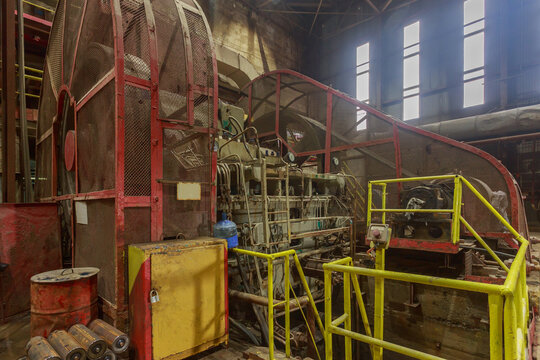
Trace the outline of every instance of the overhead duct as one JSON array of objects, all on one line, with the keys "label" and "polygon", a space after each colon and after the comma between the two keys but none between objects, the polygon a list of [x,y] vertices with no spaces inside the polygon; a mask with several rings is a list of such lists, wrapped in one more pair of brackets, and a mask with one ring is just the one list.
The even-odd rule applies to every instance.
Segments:
[{"label": "overhead duct", "polygon": [[473,140],[473,139],[494,137],[536,132],[540,131],[540,105],[523,107],[492,113],[439,122],[420,126],[422,129],[448,137],[458,140]]}]

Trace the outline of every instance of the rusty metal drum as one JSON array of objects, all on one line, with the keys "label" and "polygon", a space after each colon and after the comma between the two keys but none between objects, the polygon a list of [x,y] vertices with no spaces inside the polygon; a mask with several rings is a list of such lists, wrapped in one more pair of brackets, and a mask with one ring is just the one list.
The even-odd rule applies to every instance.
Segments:
[{"label": "rusty metal drum", "polygon": [[87,267],[85,268],[76,268],[55,270],[31,276],[31,335],[46,337],[55,330],[65,330],[75,324],[82,324],[87,325],[98,316],[97,299],[97,280],[98,268]]}]

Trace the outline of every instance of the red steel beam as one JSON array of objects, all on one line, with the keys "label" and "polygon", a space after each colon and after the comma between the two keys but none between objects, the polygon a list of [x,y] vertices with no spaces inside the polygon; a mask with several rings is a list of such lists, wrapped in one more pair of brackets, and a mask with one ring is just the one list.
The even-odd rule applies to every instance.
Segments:
[{"label": "red steel beam", "polygon": [[15,11],[15,2],[12,0],[2,0],[1,28],[2,60],[1,88],[4,90],[1,92],[2,126],[2,196],[3,202],[16,203],[16,123],[15,116],[16,112],[15,59],[15,19],[13,15]]}]

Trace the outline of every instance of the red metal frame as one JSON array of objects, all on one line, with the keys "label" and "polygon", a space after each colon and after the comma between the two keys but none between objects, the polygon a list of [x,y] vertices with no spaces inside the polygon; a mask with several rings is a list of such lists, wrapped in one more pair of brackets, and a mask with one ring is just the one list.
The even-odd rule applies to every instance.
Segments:
[{"label": "red metal frame", "polygon": [[[295,77],[304,82],[314,85],[327,93],[326,132],[325,145],[323,149],[312,151],[307,151],[297,154],[295,153],[277,131],[260,134],[259,137],[267,136],[275,134],[291,152],[298,156],[307,156],[324,154],[325,162],[324,172],[330,172],[330,165],[331,153],[348,149],[369,146],[379,144],[367,142],[333,148],[331,144],[332,112],[332,98],[336,97],[345,101],[393,126],[393,139],[384,139],[379,143],[394,143],[395,151],[396,177],[402,177],[401,150],[399,136],[399,130],[405,130],[449,145],[472,153],[488,161],[502,175],[507,186],[510,200],[511,225],[528,238],[528,230],[526,224],[520,224],[519,217],[519,207],[523,208],[522,200],[519,195],[517,184],[509,171],[495,158],[491,155],[473,146],[450,139],[440,135],[429,132],[394,119],[378,110],[345,94],[306,76],[292,70],[285,69],[268,72],[253,80],[243,88],[244,93],[248,93],[249,121],[251,125],[252,99],[252,85],[262,79],[269,77],[281,79],[283,75]],[[276,95],[280,90],[280,80],[276,84]],[[276,122],[279,122],[279,112],[276,110]],[[510,238],[509,240],[513,247],[518,246]]]},{"label": "red metal frame", "polygon": [[[216,200],[217,192],[216,183],[217,156],[214,150],[214,139],[217,127],[218,105],[218,75],[215,48],[208,23],[201,8],[198,4],[194,7],[178,2],[176,7],[184,37],[184,45],[187,74],[187,121],[159,119],[159,73],[158,46],[155,21],[151,0],[143,0],[148,36],[148,44],[150,59],[150,80],[126,74],[124,66],[125,59],[123,17],[120,0],[111,0],[109,14],[112,18],[112,24],[114,55],[114,68],[107,74],[86,94],[80,99],[73,98],[70,91],[72,87],[84,20],[93,8],[103,5],[87,0],[83,4],[81,21],[78,25],[69,82],[63,77],[64,55],[61,62],[62,84],[59,88],[51,87],[57,102],[57,115],[50,130],[46,128],[38,142],[40,143],[50,136],[52,153],[51,196],[39,200],[52,202],[87,200],[115,199],[115,232],[114,237],[116,264],[115,284],[116,294],[113,303],[103,300],[103,312],[122,326],[127,316],[127,301],[125,285],[125,246],[128,240],[124,238],[125,223],[124,214],[125,208],[149,208],[151,215],[150,241],[160,241],[163,236],[163,185],[157,180],[163,178],[163,129],[171,129],[197,131],[208,135],[209,161],[208,173],[211,184],[210,214],[209,218],[213,224],[216,220]],[[57,163],[55,145],[60,141],[54,129],[60,122],[64,97],[68,95],[71,105],[75,106],[75,134],[77,138],[77,126],[78,112],[113,80],[115,83],[115,187],[111,189],[80,194],[78,161],[75,162],[76,189],[74,194],[57,196]],[[124,190],[125,132],[125,88],[127,84],[150,91],[151,100],[150,136],[151,142],[151,196],[126,196]],[[193,48],[184,8],[202,16],[206,26],[210,44],[213,73],[208,88],[194,84],[194,65]],[[213,112],[208,127],[195,126],[194,111],[194,93],[208,95],[213,103]],[[72,217],[73,248],[77,245],[73,215]],[[61,49],[63,56],[63,34],[62,32]],[[47,66],[46,71],[51,74],[51,67]],[[66,0],[59,4],[66,7]]]}]

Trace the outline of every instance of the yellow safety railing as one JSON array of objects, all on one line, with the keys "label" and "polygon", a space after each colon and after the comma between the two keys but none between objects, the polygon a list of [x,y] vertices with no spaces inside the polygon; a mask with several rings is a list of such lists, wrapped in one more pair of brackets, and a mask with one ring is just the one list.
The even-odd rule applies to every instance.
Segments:
[{"label": "yellow safety railing", "polygon": [[[459,243],[460,233],[460,222],[462,197],[462,183],[463,177],[459,175],[443,175],[441,176],[417,177],[393,179],[371,181],[368,183],[367,226],[370,226],[373,211],[382,213],[382,223],[385,223],[386,213],[448,213],[452,214],[451,238],[453,244]],[[447,180],[450,179],[454,179],[454,189],[452,209],[386,209],[386,192],[387,184],[393,183],[412,182],[439,180]],[[373,208],[372,199],[372,195],[373,185],[381,186],[382,190],[382,209],[377,209]]]},{"label": "yellow safety railing", "polygon": [[[285,348],[286,356],[291,357],[290,340],[290,291],[291,289],[301,312],[302,307],[295,295],[290,282],[290,257],[292,256],[300,279],[306,293],[309,302],[313,309],[320,331],[324,334],[324,329],[322,321],[317,310],[315,302],[310,290],[299,260],[295,250],[293,249],[271,254],[262,253],[238,248],[233,248],[234,252],[267,260],[268,272],[267,288],[268,306],[268,338],[269,360],[274,360],[274,307],[284,305],[285,327]],[[285,300],[275,303],[273,291],[274,289],[273,275],[274,271],[274,261],[282,257],[284,261],[284,276]],[[311,334],[312,339],[314,342],[314,334]]]},{"label": "yellow safety railing", "polygon": [[[528,311],[529,307],[525,256],[529,242],[511,226],[508,222],[464,177],[451,175],[431,177],[383,180],[370,182],[368,186],[368,210],[371,203],[371,184],[383,185],[383,222],[385,222],[384,212],[399,212],[405,209],[385,209],[386,184],[407,181],[417,181],[455,178],[454,202],[453,206],[452,241],[459,241],[460,222],[464,225],[474,237],[507,272],[507,276],[503,285],[499,285],[390,271],[385,270],[385,249],[381,247],[376,249],[376,260],[375,269],[355,267],[351,258],[345,258],[323,265],[325,284],[325,328],[326,360],[333,359],[332,338],[333,333],[345,337],[345,360],[352,360],[352,339],[369,344],[374,360],[382,360],[384,349],[418,359],[434,360],[443,358],[383,340],[384,308],[384,280],[386,279],[487,294],[490,320],[490,359],[495,360],[525,359],[527,347]],[[465,185],[506,228],[521,245],[510,268],[504,264],[466,220],[461,215],[462,185]],[[374,327],[372,336],[357,278],[358,274],[375,278]],[[332,315],[332,272],[343,273],[344,314],[333,320]],[[351,328],[351,281],[353,286],[366,334],[354,333]],[[422,209],[426,212],[441,212],[441,209]],[[370,211],[368,211],[368,227],[370,219]],[[453,238],[457,233],[458,239]]]}]

